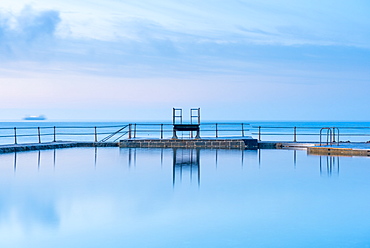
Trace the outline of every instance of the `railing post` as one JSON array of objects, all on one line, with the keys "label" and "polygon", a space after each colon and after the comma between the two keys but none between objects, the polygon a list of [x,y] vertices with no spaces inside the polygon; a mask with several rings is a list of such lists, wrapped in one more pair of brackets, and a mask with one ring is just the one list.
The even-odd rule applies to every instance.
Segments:
[{"label": "railing post", "polygon": [[261,126],[259,126],[258,129],[258,140],[261,141]]},{"label": "railing post", "polygon": [[53,135],[54,139],[53,142],[56,142],[56,128],[54,125],[53,129],[54,131]]},{"label": "railing post", "polygon": [[40,127],[38,127],[38,140],[40,144],[41,142],[41,136],[40,131]]},{"label": "railing post", "polygon": [[132,124],[129,124],[129,133],[128,134],[130,140],[131,138]]},{"label": "railing post", "polygon": [[339,128],[335,128],[337,129],[337,144],[339,147],[340,139],[340,135],[339,137],[340,133]]},{"label": "railing post", "polygon": [[163,139],[163,124],[161,124],[161,139]]},{"label": "railing post", "polygon": [[244,123],[241,123],[242,131],[242,137],[244,137]]},{"label": "railing post", "polygon": [[335,129],[333,126],[332,131],[333,129],[332,134],[331,142],[335,143]]},{"label": "railing post", "polygon": [[216,123],[215,125],[216,137],[217,139],[218,137],[218,124]]},{"label": "railing post", "polygon": [[294,142],[297,142],[297,137],[296,139],[297,134],[296,131],[296,127],[294,127]]},{"label": "railing post", "polygon": [[17,144],[17,134],[16,127],[14,127],[14,132],[15,144]]},{"label": "railing post", "polygon": [[137,124],[135,122],[134,127],[134,138],[136,138],[136,126]]},{"label": "railing post", "polygon": [[97,140],[97,127],[94,127],[94,134],[95,140],[94,138],[95,142],[97,142],[98,138]]}]

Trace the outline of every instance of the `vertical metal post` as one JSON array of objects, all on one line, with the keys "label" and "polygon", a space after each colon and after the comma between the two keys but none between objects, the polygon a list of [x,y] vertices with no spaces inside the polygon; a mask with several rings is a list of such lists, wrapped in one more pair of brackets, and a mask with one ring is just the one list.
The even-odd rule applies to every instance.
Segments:
[{"label": "vertical metal post", "polygon": [[[340,136],[339,138],[340,133],[339,128],[335,128],[337,131],[337,144],[339,147],[340,140]],[[339,162],[339,161],[338,160],[338,162]]]},{"label": "vertical metal post", "polygon": [[95,139],[94,139],[96,143],[97,141],[97,127],[94,127],[94,135]]},{"label": "vertical metal post", "polygon": [[244,137],[244,123],[241,123],[242,131],[242,137]]},{"label": "vertical metal post", "polygon": [[173,124],[175,124],[175,111],[176,111],[174,107],[173,109]]},{"label": "vertical metal post", "polygon": [[129,129],[128,136],[130,140],[131,138],[131,136],[132,124],[129,124]]},{"label": "vertical metal post", "polygon": [[294,142],[296,142],[297,141],[296,136],[296,127],[294,127]]},{"label": "vertical metal post", "polygon": [[161,124],[161,139],[163,139],[163,124]]},{"label": "vertical metal post", "polygon": [[258,129],[258,140],[261,141],[261,126],[259,126]]},{"label": "vertical metal post", "polygon": [[[329,145],[329,140],[331,139],[332,133],[331,128],[328,128],[327,131],[327,145]],[[330,144],[331,146],[331,141]]]},{"label": "vertical metal post", "polygon": [[333,129],[332,138],[333,136],[332,141],[333,143],[337,142],[335,140],[335,127],[331,128]]},{"label": "vertical metal post", "polygon": [[17,134],[16,127],[14,127],[14,132],[15,144],[17,144]]},{"label": "vertical metal post", "polygon": [[134,138],[136,138],[136,125],[138,124],[134,124]]},{"label": "vertical metal post", "polygon": [[200,108],[198,108],[198,124],[200,124]]},{"label": "vertical metal post", "polygon": [[216,138],[218,138],[218,124],[216,122],[215,126],[216,125],[215,129],[216,133]]},{"label": "vertical metal post", "polygon": [[40,131],[40,127],[38,127],[38,140],[40,144],[41,142],[41,136]]},{"label": "vertical metal post", "polygon": [[56,142],[56,128],[54,125],[53,129],[54,131],[53,135],[54,139],[53,142]]}]

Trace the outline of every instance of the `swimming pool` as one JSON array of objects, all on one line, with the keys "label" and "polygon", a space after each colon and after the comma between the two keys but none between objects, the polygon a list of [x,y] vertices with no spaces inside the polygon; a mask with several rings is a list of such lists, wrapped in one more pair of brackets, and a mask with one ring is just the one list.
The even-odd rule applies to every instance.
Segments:
[{"label": "swimming pool", "polygon": [[0,247],[7,247],[368,247],[370,243],[370,159],[366,157],[346,157],[308,156],[305,150],[215,150],[88,148],[37,151],[0,155]]}]

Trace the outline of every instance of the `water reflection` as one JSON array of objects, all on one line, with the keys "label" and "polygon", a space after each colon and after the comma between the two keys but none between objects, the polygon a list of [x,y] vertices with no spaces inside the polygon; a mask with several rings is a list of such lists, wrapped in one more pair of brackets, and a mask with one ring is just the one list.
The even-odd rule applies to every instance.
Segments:
[{"label": "water reflection", "polygon": [[121,149],[120,152],[122,156],[128,159],[128,167],[131,168],[132,166],[136,167],[136,162],[138,154],[140,154],[144,151],[151,154],[151,156],[159,158],[161,167],[163,170],[163,164],[167,163],[168,156],[171,156],[172,168],[172,185],[180,184],[184,178],[188,178],[190,183],[196,182],[199,187],[201,180],[201,157],[204,157],[207,161],[214,158],[214,163],[216,170],[218,167],[220,152],[222,157],[227,153],[231,153],[234,158],[239,159],[241,168],[243,168],[246,157],[255,157],[257,154],[257,150],[236,150],[214,149],[203,149],[197,148],[193,149],[183,148],[159,148],[155,149],[141,148],[128,148],[126,149]]},{"label": "water reflection", "polygon": [[14,152],[14,163],[13,168],[14,166],[14,172],[16,172],[17,164],[17,152]]},{"label": "water reflection", "polygon": [[320,156],[320,173],[322,176],[325,172],[328,176],[336,175],[339,175],[339,171],[340,157],[338,156]]},{"label": "water reflection", "polygon": [[[41,155],[42,151],[40,150],[38,151],[37,152],[37,166],[38,170],[40,170],[41,162]],[[14,152],[14,161],[13,165],[14,171],[15,173],[17,169],[17,161],[18,153],[16,152]],[[53,166],[55,169],[56,163],[56,149],[53,149]],[[95,164],[96,166],[96,162],[97,150],[95,150]],[[23,151],[22,153],[24,153]]]},{"label": "water reflection", "polygon": [[40,164],[41,156],[41,152],[39,149],[38,154],[38,163],[37,161],[38,167],[38,171],[40,168]]},{"label": "water reflection", "polygon": [[193,176],[197,178],[198,186],[200,186],[200,149],[183,149],[173,148],[173,185],[175,185],[176,179],[177,176],[181,183],[183,175],[183,174],[187,174],[190,178],[190,182],[192,182]]},{"label": "water reflection", "polygon": [[[57,150],[37,151],[0,155],[0,247],[181,247],[352,247],[353,239],[367,245],[370,241],[367,234],[370,229],[370,215],[368,211],[370,204],[370,167],[368,158],[317,156],[308,156],[304,150],[271,150],[249,151],[235,150],[163,149],[74,148]],[[340,180],[333,180],[321,175],[339,175],[339,158],[341,169]]]},{"label": "water reflection", "polygon": [[[245,164],[245,157],[254,157],[258,159],[258,163],[259,169],[264,164],[263,159],[265,152],[270,152],[267,150],[239,150],[229,151],[221,149],[214,149],[210,150],[204,149],[167,148],[162,149],[152,149],[154,154],[159,155],[161,167],[163,167],[167,155],[170,150],[172,159],[172,184],[175,185],[176,181],[181,182],[184,175],[190,178],[191,183],[195,177],[197,182],[200,186],[201,176],[201,167],[200,162],[202,156],[213,154],[215,167],[217,170],[219,163],[219,154],[226,151],[229,153],[233,152],[233,158],[240,157],[240,163],[242,168]],[[328,176],[339,175],[339,171],[340,157],[332,156],[312,156],[314,157],[319,157],[318,163],[320,176],[321,175],[327,174]],[[141,148],[130,148],[126,149],[120,149],[120,153],[128,159],[128,167],[134,166],[136,167],[138,150],[139,151],[145,150]],[[292,153],[292,162],[294,169],[299,165],[297,153],[301,150],[289,150],[285,152]],[[34,151],[33,153],[37,153],[36,163],[38,170],[40,170],[42,161],[42,153],[47,151]],[[95,146],[94,151],[94,162],[93,162],[95,169],[98,163],[99,148]],[[15,152],[14,155],[14,164],[13,162],[14,171],[16,173],[19,153]],[[56,168],[57,158],[57,149],[53,149],[53,167]],[[312,155],[306,155],[304,151],[305,156],[310,156]]]},{"label": "water reflection", "polygon": [[128,151],[128,163],[129,167],[131,167],[132,161],[132,159],[134,164],[136,167],[136,152],[137,148],[129,148]]}]

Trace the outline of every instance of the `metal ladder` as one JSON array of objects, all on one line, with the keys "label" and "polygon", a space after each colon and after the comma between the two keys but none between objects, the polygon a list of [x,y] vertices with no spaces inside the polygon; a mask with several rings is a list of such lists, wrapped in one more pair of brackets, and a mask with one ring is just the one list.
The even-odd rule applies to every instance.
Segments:
[{"label": "metal ladder", "polygon": [[[339,147],[339,141],[340,141],[339,137],[340,133],[338,128],[334,127],[325,127],[320,129],[320,146],[321,146],[323,142],[322,141],[323,130],[326,130],[326,145],[331,145],[336,142]],[[337,134],[337,143],[335,140]]]}]

